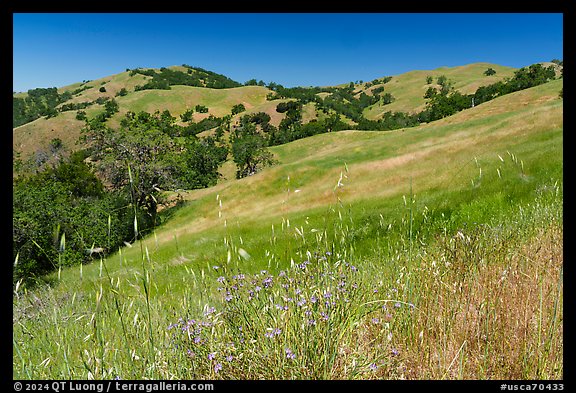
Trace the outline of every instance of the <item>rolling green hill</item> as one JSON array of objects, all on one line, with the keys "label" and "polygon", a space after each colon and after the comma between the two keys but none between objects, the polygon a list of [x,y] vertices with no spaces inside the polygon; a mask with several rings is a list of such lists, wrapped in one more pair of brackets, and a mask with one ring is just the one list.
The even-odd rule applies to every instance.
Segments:
[{"label": "rolling green hill", "polygon": [[[464,94],[474,93],[478,87],[494,83],[513,76],[515,68],[508,67],[487,63],[476,63],[468,65],[455,67],[443,67],[433,70],[417,70],[394,76],[391,81],[384,85],[385,91],[391,93],[395,100],[390,104],[383,106],[377,104],[366,110],[364,115],[368,118],[379,118],[384,111],[400,111],[413,113],[422,110],[425,105],[425,100],[423,97],[428,87],[440,87],[437,83],[437,78],[442,75],[446,76],[450,80],[454,82],[454,88]],[[489,76],[483,74],[489,68],[495,69],[496,74]],[[427,84],[426,79],[430,75],[433,79],[433,84]]]},{"label": "rolling green hill", "polygon": [[[217,89],[189,86],[172,86],[170,90],[145,90],[135,91],[137,86],[142,86],[152,77],[126,71],[110,76],[58,88],[59,93],[78,91],[71,99],[59,105],[93,102],[99,98],[115,99],[118,103],[121,111],[108,121],[111,126],[117,126],[120,118],[127,112],[167,110],[176,117],[198,104],[207,106],[210,110],[207,114],[198,113],[194,114],[194,120],[199,121],[210,115],[223,116],[229,113],[233,105],[244,104],[248,113],[265,112],[271,116],[271,124],[277,126],[286,115],[275,112],[276,105],[284,100],[267,101],[266,96],[273,92],[265,86],[247,86],[225,89]],[[427,88],[437,84],[427,85],[426,76],[432,76],[435,82],[438,76],[443,75],[453,82],[455,89],[464,93],[473,93],[478,87],[496,82],[513,75],[515,69],[488,63],[477,63],[458,67],[445,67],[428,71],[413,71],[392,77],[390,81],[384,84],[374,84],[367,88],[365,83],[355,85],[355,93],[364,92],[370,96],[372,90],[383,86],[385,93],[391,93],[394,99],[392,103],[383,106],[381,102],[364,109],[364,117],[374,120],[381,118],[383,113],[389,111],[398,111],[414,113],[424,108],[425,100],[423,96]],[[28,157],[36,151],[48,149],[50,139],[61,138],[65,150],[73,150],[77,148],[75,144],[84,122],[75,120],[76,110],[70,110],[49,118],[43,117],[13,129],[13,148],[21,153],[23,157]],[[323,119],[324,114],[315,110],[313,104],[308,104],[303,114],[303,124],[314,119]],[[95,103],[84,109],[89,118],[103,111],[103,104]],[[482,73],[490,67],[496,70],[496,74],[488,77]],[[167,67],[180,72],[186,69],[180,66]],[[126,89],[127,94],[123,96],[116,96],[121,89]],[[342,116],[342,121],[353,124],[350,120]],[[18,97],[25,97],[27,93],[18,93]],[[99,92],[103,86],[106,92]],[[326,96],[326,92],[319,95]]]}]

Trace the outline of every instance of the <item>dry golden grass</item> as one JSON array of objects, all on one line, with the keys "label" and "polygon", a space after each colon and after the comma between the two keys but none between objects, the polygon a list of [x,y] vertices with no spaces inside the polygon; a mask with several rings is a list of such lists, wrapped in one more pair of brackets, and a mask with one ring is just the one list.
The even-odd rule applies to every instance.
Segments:
[{"label": "dry golden grass", "polygon": [[76,143],[80,130],[85,123],[75,119],[75,111],[60,113],[57,117],[48,119],[41,118],[13,129],[13,148],[20,152],[23,158],[28,157],[38,150],[43,150],[47,151],[50,145],[50,141],[55,138],[61,138],[65,149],[76,149]]},{"label": "dry golden grass", "polygon": [[[370,119],[377,119],[381,117],[383,113],[387,111],[417,113],[425,108],[426,101],[423,97],[428,87],[440,87],[436,83],[437,77],[444,74],[448,79],[454,83],[454,89],[465,94],[469,94],[474,92],[478,87],[494,83],[508,77],[512,76],[515,69],[488,63],[475,63],[467,65],[454,67],[443,67],[432,70],[417,70],[394,76],[391,81],[383,85],[385,93],[391,93],[395,100],[390,104],[383,106],[376,105],[365,110],[364,115]],[[495,75],[487,77],[482,73],[490,67],[497,71]],[[429,85],[426,82],[426,76],[433,76],[433,83]]]},{"label": "dry golden grass", "polygon": [[433,254],[423,256],[421,272],[430,278],[420,289],[419,311],[413,317],[414,339],[405,341],[402,348],[406,379],[542,379],[563,379],[562,360],[563,356],[562,303],[563,229],[557,225],[542,230],[523,244],[505,244],[506,240],[494,241],[492,251],[483,250],[487,257],[478,259],[478,253],[471,252],[473,247],[489,245],[473,243],[480,239],[473,233],[461,233],[444,241],[444,248]]}]

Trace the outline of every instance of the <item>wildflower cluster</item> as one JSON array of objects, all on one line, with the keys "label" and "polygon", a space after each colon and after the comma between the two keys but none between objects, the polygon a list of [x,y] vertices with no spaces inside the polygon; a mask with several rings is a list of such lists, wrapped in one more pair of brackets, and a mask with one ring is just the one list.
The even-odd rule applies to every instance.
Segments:
[{"label": "wildflower cluster", "polygon": [[[222,300],[219,313],[212,307],[206,307],[203,320],[180,320],[168,329],[180,332],[180,344],[184,346],[195,367],[204,372],[202,376],[219,376],[247,369],[263,378],[331,378],[339,375],[326,375],[327,370],[334,370],[336,363],[345,363],[363,372],[373,372],[383,364],[381,358],[394,356],[387,334],[389,322],[396,308],[387,301],[379,301],[380,290],[367,286],[355,265],[328,253],[314,255],[275,275],[265,269],[254,274],[240,273],[218,276],[215,283]],[[372,359],[360,359],[357,343],[348,340],[368,334],[379,342]],[[355,333],[361,325],[365,333]],[[357,364],[365,365],[358,369]]]}]

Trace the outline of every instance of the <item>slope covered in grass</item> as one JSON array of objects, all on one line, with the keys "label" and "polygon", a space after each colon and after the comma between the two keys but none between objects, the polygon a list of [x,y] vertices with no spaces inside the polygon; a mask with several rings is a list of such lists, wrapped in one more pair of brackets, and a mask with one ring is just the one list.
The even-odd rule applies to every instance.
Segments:
[{"label": "slope covered in grass", "polygon": [[[416,113],[424,109],[426,102],[424,95],[429,87],[440,88],[437,82],[437,78],[442,75],[452,82],[454,89],[464,94],[472,94],[480,87],[501,81],[514,75],[515,68],[488,63],[475,63],[467,65],[454,67],[442,67],[432,70],[417,70],[394,76],[389,82],[383,85],[385,92],[392,94],[394,101],[386,105],[376,104],[368,108],[364,112],[365,117],[369,119],[376,119],[381,117],[386,111]],[[483,74],[489,68],[495,69],[496,74],[489,76]],[[432,77],[432,83],[428,84],[426,80],[428,76]]]},{"label": "slope covered in grass", "polygon": [[[285,100],[267,101],[266,96],[272,91],[262,86],[247,86],[225,89],[214,89],[179,85],[171,86],[171,90],[145,90],[135,91],[135,87],[144,85],[151,77],[137,73],[133,75],[128,71],[93,80],[58,88],[59,93],[81,90],[62,105],[92,102],[100,98],[115,99],[119,105],[119,112],[108,121],[109,126],[117,127],[122,116],[129,111],[146,111],[151,112],[169,110],[172,115],[176,117],[199,104],[209,107],[209,113],[195,113],[193,120],[197,122],[210,115],[219,117],[229,114],[234,105],[243,104],[246,108],[246,113],[264,112],[271,116],[271,124],[278,126],[285,114],[276,113],[276,106]],[[516,69],[488,63],[475,63],[469,65],[425,71],[414,71],[394,76],[387,84],[377,84],[367,88],[365,84],[356,85],[356,91],[369,93],[375,88],[384,86],[384,92],[393,94],[394,101],[387,105],[376,104],[364,110],[364,116],[368,119],[378,119],[387,111],[417,112],[423,109],[425,104],[424,93],[429,86],[439,87],[436,82],[438,76],[443,75],[453,82],[455,89],[465,94],[474,92],[478,87],[496,82],[512,75]],[[76,141],[84,122],[75,120],[76,109],[62,113],[52,118],[41,118],[13,129],[13,147],[27,157],[39,150],[49,150],[49,140],[60,137],[64,142],[65,151],[78,148],[67,141]],[[303,112],[303,123],[325,117],[323,113],[318,113],[313,104],[307,104]],[[85,109],[89,118],[103,111],[103,105],[94,104]],[[483,74],[488,67],[495,69],[497,74],[488,77]],[[426,76],[433,76],[434,82],[430,85],[426,84]],[[116,96],[124,87],[128,94],[124,96]],[[185,67],[173,66],[168,68],[175,70],[184,71]],[[342,115],[342,121],[350,123],[350,119]],[[18,93],[17,97],[23,97],[27,93]],[[101,87],[107,91],[101,92]]]},{"label": "slope covered in grass", "polygon": [[213,187],[181,194],[186,203],[177,209],[165,211],[167,221],[153,233],[103,260],[57,272],[46,279],[53,287],[33,289],[17,288],[14,300],[13,378],[110,378],[280,379],[284,378],[561,379],[563,375],[562,201],[563,197],[563,101],[558,96],[563,80],[556,81],[504,96],[444,119],[417,127],[386,132],[345,131],[319,135],[272,148],[280,164],[241,180],[227,180]]}]

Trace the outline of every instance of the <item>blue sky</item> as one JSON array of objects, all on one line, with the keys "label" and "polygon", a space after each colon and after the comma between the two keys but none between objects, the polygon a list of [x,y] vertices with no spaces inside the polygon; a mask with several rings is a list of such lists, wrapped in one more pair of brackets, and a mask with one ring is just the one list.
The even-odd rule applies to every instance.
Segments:
[{"label": "blue sky", "polygon": [[128,13],[62,13],[14,13],[13,18],[13,91],[23,91],[38,87],[57,87],[123,72],[126,68],[166,66],[188,64],[223,74],[241,83],[253,78],[286,86],[324,86],[395,75],[414,70],[427,70],[445,66],[456,66],[479,62],[487,62],[519,68],[537,62],[563,58],[563,14],[559,13],[450,13],[446,14],[426,13],[311,13],[166,14]]}]

